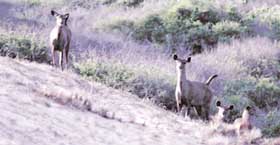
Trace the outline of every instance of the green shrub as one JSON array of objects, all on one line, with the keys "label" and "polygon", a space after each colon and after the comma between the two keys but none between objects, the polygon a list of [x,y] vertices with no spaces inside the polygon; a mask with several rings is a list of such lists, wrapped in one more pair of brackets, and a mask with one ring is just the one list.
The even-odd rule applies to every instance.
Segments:
[{"label": "green shrub", "polygon": [[116,0],[103,0],[102,3],[102,4],[107,5],[112,4],[118,1]]},{"label": "green shrub", "polygon": [[280,136],[280,122],[279,124],[273,125],[267,128],[266,127],[263,131],[263,134],[265,134],[265,136],[272,137],[276,137]]},{"label": "green shrub", "polygon": [[179,3],[179,4],[171,7],[171,8],[160,14],[153,14],[144,19],[143,21],[135,23],[126,21],[117,22],[113,25],[112,29],[116,29],[128,35],[133,33],[132,37],[139,41],[148,41],[150,42],[168,46],[168,48],[173,48],[183,47],[192,51],[193,54],[201,53],[205,48],[212,47],[216,45],[220,41],[228,41],[232,38],[237,37],[247,32],[247,27],[241,23],[241,16],[234,8],[227,12],[222,12],[226,14],[223,14],[218,10],[212,7],[207,7],[202,3],[197,5],[204,5],[201,7],[196,6],[192,7],[184,7],[191,4],[189,2]]},{"label": "green shrub", "polygon": [[265,108],[269,110],[272,108],[277,107],[280,103],[280,87],[276,83],[271,80],[267,79],[264,78],[259,80],[256,85],[255,91],[250,93],[249,95],[250,99],[254,101],[256,105],[260,108]]},{"label": "green shrub", "polygon": [[[151,42],[159,43],[168,45],[172,47],[175,47],[182,44],[193,51],[193,54],[199,53],[203,51],[203,46],[211,46],[216,45],[218,41],[219,33],[216,34],[212,29],[212,25],[218,21],[218,18],[216,18],[216,14],[212,14],[215,12],[210,11],[204,12],[200,12],[196,9],[187,9],[181,8],[174,13],[170,13],[166,16],[162,17],[158,15],[153,15],[149,17],[143,22],[137,25],[136,31],[134,33],[134,38],[143,41],[147,40]],[[232,36],[237,34],[234,33],[227,33],[226,36],[228,35]],[[166,39],[169,35],[170,39]],[[221,34],[220,37],[224,37]]]},{"label": "green shrub", "polygon": [[100,3],[104,5],[111,5],[115,4],[123,6],[132,7],[136,7],[140,5],[140,4],[144,2],[144,0],[96,0],[98,1],[96,3],[91,2],[93,1],[84,0],[79,3],[84,4],[96,4]]},{"label": "green shrub", "polygon": [[260,78],[265,77],[267,78],[278,79],[280,78],[279,74],[280,66],[280,62],[276,60],[272,59],[260,59],[262,60],[254,61],[256,60],[251,60],[245,64],[247,69],[246,72],[246,73],[251,75],[252,76],[256,78]]},{"label": "green shrub", "polygon": [[175,85],[173,83],[169,82],[166,76],[159,77],[158,74],[152,75],[151,72],[147,72],[142,70],[132,69],[123,65],[115,63],[96,62],[89,61],[87,62],[73,64],[79,74],[95,81],[100,82],[108,86],[118,89],[124,90],[132,93],[137,95],[138,97],[151,99],[155,104],[162,106],[168,109],[172,109],[175,105],[175,96],[174,98]]},{"label": "green shrub", "polygon": [[[238,96],[247,98],[254,104],[251,104],[255,106],[262,109],[269,110],[272,108],[276,107],[279,105],[280,93],[280,87],[272,80],[270,80],[265,78],[262,78],[258,79],[252,79],[231,81],[226,84],[224,90],[224,96],[230,99],[230,97],[234,96]],[[245,102],[249,102],[242,99],[235,99],[240,101],[239,104],[243,104]],[[244,105],[241,107],[245,107],[245,103]],[[239,103],[234,103],[237,104]]]},{"label": "green shrub", "polygon": [[135,31],[135,26],[134,22],[126,20],[121,20],[123,21],[117,21],[116,23],[109,26],[109,29],[116,31],[119,31],[127,35],[129,35]]},{"label": "green shrub", "polygon": [[225,83],[224,89],[223,93],[224,92],[223,96],[227,97],[228,96],[233,96],[237,95],[240,96],[245,95],[253,91],[255,87],[255,80],[253,79],[244,79],[240,80],[237,80],[229,81]]},{"label": "green shrub", "polygon": [[231,9],[225,11],[225,18],[222,18],[225,20],[237,22],[242,22],[243,20],[242,15],[238,12],[237,8],[233,7],[229,8]]},{"label": "green shrub", "polygon": [[265,125],[262,131],[265,136],[270,137],[276,137],[280,135],[280,117],[279,110],[275,109],[277,110],[273,110],[269,112],[266,116],[265,121]]},{"label": "green shrub", "polygon": [[220,21],[221,17],[220,17],[218,12],[217,11],[212,9],[204,10],[200,10],[199,8],[195,8],[192,12],[192,13],[191,17],[192,21],[199,21],[203,24],[209,23],[213,23],[214,24]]},{"label": "green shrub", "polygon": [[143,0],[124,0],[123,3],[125,5],[129,7],[135,7],[139,5],[143,2],[145,1]]},{"label": "green shrub", "polygon": [[277,39],[279,42],[280,38],[280,22],[278,21],[274,21],[276,22],[272,23],[272,29],[274,32],[274,36],[271,38]]},{"label": "green shrub", "polygon": [[78,72],[83,76],[85,76],[95,81],[97,81],[118,89],[127,87],[129,83],[129,80],[132,79],[133,75],[134,74],[121,66],[117,65],[113,65],[102,63],[85,63],[82,65],[77,65]]},{"label": "green shrub", "polygon": [[[272,7],[264,7],[257,9],[255,9],[251,11],[246,15],[246,19],[252,23],[252,22],[256,22],[256,23],[268,26],[269,30],[270,29],[269,33],[269,37],[273,38],[271,39],[275,39],[279,40],[280,38],[280,9],[279,5],[276,5]],[[258,32],[258,30],[254,30],[257,32]]]},{"label": "green shrub", "polygon": [[240,35],[241,34],[246,32],[246,27],[241,26],[241,24],[237,22],[231,21],[223,21],[219,22],[214,25],[213,26],[213,30],[215,34],[215,35],[219,36],[219,41],[228,41],[233,37],[239,37]]},{"label": "green shrub", "polygon": [[249,106],[254,106],[254,102],[248,98],[246,94],[250,92],[254,89],[254,82],[251,80],[234,80],[236,81],[232,81],[226,82],[223,93],[222,101],[228,104],[233,104],[234,106],[234,110],[230,112],[230,113],[227,118],[228,118],[228,122],[233,122],[236,118],[241,117],[243,110],[246,106],[251,105]]},{"label": "green shrub", "polygon": [[12,58],[16,58],[29,60],[32,61],[36,61],[40,63],[44,63],[42,62],[48,63],[50,59],[49,60],[48,55],[47,48],[41,44],[38,44],[31,40],[27,38],[21,37],[10,36],[0,35],[0,55],[3,56],[8,56]]},{"label": "green shrub", "polygon": [[31,6],[37,6],[41,4],[42,2],[39,0],[26,0],[26,4],[29,4]]},{"label": "green shrub", "polygon": [[136,26],[136,30],[134,34],[134,36],[136,39],[144,41],[147,40],[151,42],[163,43],[165,40],[166,30],[165,28],[163,19],[158,15],[151,15],[153,16],[149,16],[144,22],[140,23],[140,25]]},{"label": "green shrub", "polygon": [[250,106],[254,106],[254,104],[248,97],[239,95],[233,95],[231,96],[226,96],[228,97],[224,98],[226,103],[227,101],[229,105],[230,104],[233,104],[234,106],[234,107],[233,111],[230,111],[228,117],[228,122],[234,122],[235,119],[241,117],[242,115],[242,113],[245,107],[249,105]]},{"label": "green shrub", "polygon": [[247,24],[244,20],[242,16],[235,7],[226,8],[221,10],[216,7],[213,2],[199,1],[188,0],[171,3],[169,8],[149,15],[140,19],[130,20],[123,19],[122,21],[117,21],[109,25],[109,29],[117,30],[129,36],[132,36],[136,40],[142,42],[149,42],[159,44],[165,46],[169,49],[176,51],[177,48],[184,48],[192,51],[193,54],[201,53],[205,49],[214,47],[219,41],[223,42],[227,42],[233,38],[239,37],[243,34],[248,34]]},{"label": "green shrub", "polygon": [[211,28],[211,24],[209,23],[205,25],[202,25],[199,21],[197,24],[193,25],[195,27],[190,28],[188,32],[186,37],[187,39],[187,44],[189,45],[189,49],[191,49],[193,54],[197,54],[202,52],[204,50],[203,46],[212,46],[216,44],[217,43],[217,39],[214,34]]}]

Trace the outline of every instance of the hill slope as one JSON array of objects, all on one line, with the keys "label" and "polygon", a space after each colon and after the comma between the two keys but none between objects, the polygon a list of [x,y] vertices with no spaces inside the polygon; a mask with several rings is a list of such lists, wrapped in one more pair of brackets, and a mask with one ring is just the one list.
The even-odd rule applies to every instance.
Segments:
[{"label": "hill slope", "polygon": [[[48,66],[20,62],[4,58],[1,58],[0,68],[1,82],[1,98],[0,105],[1,111],[0,130],[0,138],[5,140],[0,141],[0,144],[61,144],[129,144],[169,144],[173,143],[180,144],[191,142],[198,144],[198,139],[191,139],[197,137],[189,135],[183,135],[177,136],[175,131],[180,132],[179,128],[168,123],[175,120],[176,116],[172,114],[155,107],[151,107],[135,97],[125,93],[106,88],[98,84],[91,84],[70,73],[61,72]],[[67,94],[76,93],[82,95],[90,95],[88,97],[92,103],[92,112],[78,110],[72,107],[66,107],[45,98],[43,94],[49,93],[58,93],[57,97],[67,97]],[[114,118],[100,116],[98,112],[104,112],[105,110],[109,114],[114,112]],[[147,121],[147,126],[141,125],[141,121]],[[43,92],[39,92],[41,88]]]},{"label": "hill slope", "polygon": [[[0,97],[0,144],[5,145],[7,144],[12,145],[27,144],[31,145],[68,144],[86,144],[107,145],[112,144],[116,145],[131,144],[164,144],[168,145],[173,144],[179,145],[192,144],[238,144],[235,136],[224,136],[214,132],[210,124],[194,121],[184,119],[172,113],[159,108],[147,101],[144,101],[128,93],[108,88],[96,83],[90,83],[82,79],[70,72],[63,72],[49,66],[33,63],[23,62],[6,58],[0,58]],[[261,139],[257,142],[264,144],[270,140]]]}]

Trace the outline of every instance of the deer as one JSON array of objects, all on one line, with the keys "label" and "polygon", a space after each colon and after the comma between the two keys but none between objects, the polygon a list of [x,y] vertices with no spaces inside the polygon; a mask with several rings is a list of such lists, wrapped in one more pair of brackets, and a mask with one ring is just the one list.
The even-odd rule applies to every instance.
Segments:
[{"label": "deer", "polygon": [[234,127],[235,125],[236,132],[238,135],[239,137],[244,131],[248,131],[252,129],[252,125],[251,118],[252,108],[249,106],[247,106],[244,110],[242,114],[242,117],[241,118],[237,118],[234,122]]},{"label": "deer", "polygon": [[69,13],[65,14],[60,14],[53,10],[51,10],[51,15],[55,17],[56,19],[56,25],[52,30],[50,34],[50,42],[52,57],[52,65],[55,66],[56,66],[55,61],[55,52],[58,51],[60,52],[59,63],[60,66],[62,70],[64,69],[63,64],[63,58],[65,54],[66,62],[66,66],[67,68],[69,57],[69,50],[71,38],[71,31],[67,25],[67,21],[69,18]]},{"label": "deer", "polygon": [[217,115],[212,116],[212,120],[216,123],[222,123],[226,122],[227,117],[226,119],[228,113],[234,109],[234,106],[232,105],[228,106],[222,105],[221,101],[217,100],[219,101],[216,101],[216,106],[218,110],[219,111],[215,114]]},{"label": "deer", "polygon": [[234,106],[232,105],[222,105],[221,101],[217,100],[219,101],[216,101],[216,107],[218,110],[218,111],[215,115],[211,116],[211,120],[210,124],[213,129],[213,132],[211,133],[216,133],[226,135],[233,135],[235,134],[235,130],[232,124],[229,123],[228,120],[230,113],[234,108]]},{"label": "deer", "polygon": [[184,104],[187,108],[187,112],[188,116],[191,108],[191,107],[195,107],[197,113],[201,118],[205,120],[209,120],[209,115],[210,105],[212,98],[212,92],[209,87],[209,86],[213,79],[217,77],[219,75],[214,75],[209,78],[205,83],[187,80],[186,75],[186,63],[190,63],[191,61],[191,56],[186,59],[179,58],[175,53],[172,58],[176,61],[177,79],[175,95],[177,108],[178,113],[179,112]]}]

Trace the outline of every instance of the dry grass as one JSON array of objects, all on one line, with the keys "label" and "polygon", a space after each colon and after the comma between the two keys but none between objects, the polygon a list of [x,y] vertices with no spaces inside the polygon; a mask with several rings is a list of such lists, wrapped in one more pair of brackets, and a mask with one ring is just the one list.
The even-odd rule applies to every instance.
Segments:
[{"label": "dry grass", "polygon": [[[218,81],[214,81],[212,86],[219,92],[223,91],[222,86],[224,80],[229,80],[240,79],[245,77],[249,77],[248,68],[255,65],[261,60],[266,59],[273,60],[277,60],[278,54],[279,54],[278,43],[271,42],[269,39],[261,37],[255,37],[242,40],[234,40],[229,44],[219,44],[216,50],[204,53],[199,55],[193,56],[192,61],[187,67],[187,78],[191,80],[201,81],[205,81],[210,75],[215,74],[219,74]],[[85,56],[90,60],[100,62],[104,61],[124,65],[136,70],[146,70],[151,74],[159,72],[168,76],[176,78],[175,65],[174,61],[171,59],[171,55],[168,53],[164,53],[159,49],[150,50],[154,48],[151,47],[137,45],[132,42],[128,41],[124,43],[118,43],[120,44],[118,49],[114,49],[111,51],[101,51],[96,48],[93,49],[90,54],[92,56]]]},{"label": "dry grass", "polygon": [[[34,144],[47,144],[51,143],[56,144],[63,143],[68,144],[81,142],[88,143],[108,144],[108,142],[115,144],[138,144],[142,143],[163,144],[168,144],[172,143],[181,144],[220,144],[221,139],[227,141],[221,144],[229,143],[236,144],[242,144],[250,140],[246,139],[241,139],[237,140],[235,135],[229,136],[216,132],[214,127],[209,127],[210,124],[197,120],[185,119],[155,106],[149,102],[143,101],[136,97],[128,93],[114,90],[97,83],[90,83],[69,72],[62,72],[58,69],[54,69],[48,66],[34,63],[30,63],[3,58],[1,58],[0,69],[1,67],[0,75],[3,76],[0,82],[3,86],[0,90],[2,98],[0,102],[0,109],[2,116],[0,120],[1,124],[1,129],[0,138],[14,140],[8,144],[19,144],[23,143]],[[84,100],[88,100],[91,104],[91,110],[80,111],[81,108],[75,106],[75,101],[80,102],[80,100],[72,96],[78,95]],[[252,141],[259,137],[255,131],[249,136]],[[265,139],[260,139],[258,144],[264,144]],[[55,103],[49,100],[55,100]]]},{"label": "dry grass", "polygon": [[[48,66],[21,62],[1,58],[0,66],[3,77],[1,84],[5,84],[1,91],[6,101],[16,106],[22,105],[26,102],[30,103],[31,98],[27,95],[50,98],[59,103],[74,107],[74,113],[65,108],[47,100],[43,101],[48,106],[55,107],[54,112],[49,114],[47,107],[41,107],[45,109],[43,113],[36,106],[36,101],[31,101],[35,107],[30,107],[30,111],[39,111],[32,113],[39,115],[41,121],[46,121],[47,125],[38,123],[35,119],[26,121],[31,124],[35,120],[38,124],[34,129],[38,128],[44,130],[46,134],[40,132],[28,138],[35,140],[34,136],[38,137],[45,141],[44,138],[52,139],[49,135],[54,133],[46,128],[52,126],[52,122],[47,118],[42,116],[47,114],[55,120],[57,126],[55,130],[59,132],[64,123],[67,129],[63,134],[72,134],[68,136],[54,139],[68,144],[73,139],[74,144],[85,140],[81,138],[76,139],[75,136],[82,134],[88,137],[85,143],[95,143],[100,140],[99,144],[136,144],[140,141],[151,144],[241,144],[259,138],[259,131],[255,130],[249,134],[249,138],[242,140],[236,140],[237,136],[227,136],[220,132],[212,134],[216,128],[208,128],[209,124],[193,120],[183,119],[172,113],[154,106],[151,102],[141,100],[128,93],[107,88],[99,84],[91,84],[68,72],[60,72]],[[7,5],[0,12],[8,15],[0,18],[0,33],[22,35],[48,43],[48,34],[55,23],[50,14],[50,9],[55,9],[61,12],[70,12],[70,27],[74,35],[71,47],[72,62],[78,63],[84,61],[102,62],[124,66],[130,68],[135,72],[153,78],[163,78],[172,83],[176,78],[175,64],[171,57],[171,50],[166,49],[161,46],[147,43],[141,44],[135,42],[130,38],[114,32],[101,32],[96,30],[121,20],[140,21],[153,13],[159,13],[176,2],[168,1],[145,1],[142,6],[134,9],[116,5],[95,7],[91,9],[81,8],[76,9],[66,4],[58,5],[53,1],[35,1],[43,4],[31,6],[27,3],[33,2],[15,0],[11,2],[6,0],[0,2]],[[257,64],[260,59],[268,59],[277,60],[279,51],[278,43],[263,37],[254,37],[241,40],[234,40],[229,44],[221,44],[213,51],[194,56],[191,64],[187,66],[187,78],[191,80],[204,81],[212,74],[219,74],[218,79],[211,84],[212,89],[218,97],[223,93],[224,82],[249,77],[248,68]],[[76,111],[75,108],[89,108],[84,104],[84,100],[89,100],[92,112],[99,112],[103,118],[96,116],[87,118],[81,113]],[[26,130],[26,123],[22,128],[16,125],[16,130],[12,129],[12,122],[8,122],[7,127],[8,133],[21,136],[15,139],[21,140],[22,135]],[[264,2],[258,1],[253,5],[251,1],[244,10],[251,9],[250,5],[260,7]],[[0,110],[10,109],[19,112],[24,108],[10,108],[7,103],[1,102],[6,106]],[[188,52],[180,50],[178,55],[187,56]],[[15,101],[23,95],[27,99],[20,102]],[[278,4],[277,0],[268,3],[268,5]],[[86,121],[75,121],[75,114],[80,119]],[[4,138],[8,138],[5,133],[0,134]],[[78,100],[73,96],[79,96],[82,100]],[[21,121],[20,114],[15,119]],[[266,138],[259,143],[267,143]],[[114,119],[109,121],[103,117],[112,118]],[[216,0],[222,5],[226,2]],[[29,118],[34,115],[24,114]],[[126,132],[119,131],[125,129],[129,130]],[[24,143],[30,141],[25,138]],[[90,127],[84,127],[85,123]],[[143,133],[143,129],[149,133]],[[127,126],[127,122],[132,123]],[[17,133],[18,129],[22,132]],[[59,114],[57,118],[56,111]],[[90,116],[87,112],[83,112]],[[10,97],[16,102],[13,102]]]}]

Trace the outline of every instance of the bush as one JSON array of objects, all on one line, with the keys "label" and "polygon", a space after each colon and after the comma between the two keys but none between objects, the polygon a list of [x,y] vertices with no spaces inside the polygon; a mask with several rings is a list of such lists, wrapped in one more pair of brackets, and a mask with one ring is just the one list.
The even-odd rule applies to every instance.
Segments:
[{"label": "bush", "polygon": [[112,4],[118,1],[116,0],[103,0],[102,3],[102,4],[107,5]]},{"label": "bush", "polygon": [[123,65],[114,63],[95,62],[87,61],[89,62],[77,63],[74,66],[79,74],[88,78],[95,81],[100,82],[108,86],[118,89],[124,90],[132,93],[136,95],[141,98],[147,98],[152,100],[156,104],[168,109],[172,109],[175,105],[175,96],[174,98],[175,85],[166,80],[166,77],[154,77],[150,72],[146,72],[142,70],[132,69]]},{"label": "bush", "polygon": [[263,131],[263,134],[265,134],[265,136],[272,137],[276,137],[280,136],[280,122],[279,124],[273,125],[267,128],[266,127]]},{"label": "bush", "polygon": [[22,37],[18,37],[12,36],[14,37],[8,36],[0,35],[0,55],[3,56],[8,56],[12,58],[26,59],[26,60],[39,62],[40,63],[44,63],[42,62],[48,63],[50,60],[48,56],[47,48],[44,46],[42,46],[29,39]]},{"label": "bush", "polygon": [[[185,9],[181,8],[174,14],[169,14],[169,16],[163,17],[158,15],[154,15],[149,17],[143,23],[139,23],[134,34],[134,38],[142,41],[146,40],[157,43],[166,44],[172,47],[176,47],[182,44],[188,49],[192,50],[193,54],[201,53],[204,46],[214,46],[218,41],[218,37],[222,37],[227,36],[231,37],[235,35],[240,35],[235,33],[225,33],[223,35],[219,33],[215,33],[212,29],[212,25],[218,21],[218,19],[210,14],[212,14],[212,11],[202,12],[197,12],[197,9],[193,10]],[[166,39],[169,35],[170,39]],[[240,31],[233,31],[236,32],[242,32]],[[228,32],[228,30],[223,31]],[[235,30],[235,28],[232,29]]]},{"label": "bush", "polygon": [[[252,23],[254,22],[258,24],[265,25],[268,27],[269,33],[268,33],[270,38],[278,40],[280,39],[280,9],[279,5],[276,5],[272,7],[264,7],[252,10],[246,15],[246,19]],[[257,33],[261,30],[256,29],[258,30],[254,30],[256,34]],[[264,31],[263,29],[262,31]]]},{"label": "bush", "polygon": [[[271,80],[264,78],[260,78],[262,79],[258,79],[240,80],[232,81],[226,84],[224,90],[224,96],[228,98],[229,99],[233,96],[238,96],[247,98],[251,101],[245,101],[242,99],[235,99],[240,101],[240,102],[234,104],[244,104],[242,107],[244,108],[248,103],[252,102],[251,105],[253,105],[261,109],[269,110],[272,108],[278,107],[279,103],[280,104],[279,100],[280,94],[280,89],[278,85],[274,82]],[[244,102],[249,102],[245,104],[244,103]]]},{"label": "bush", "polygon": [[234,106],[234,110],[230,112],[230,114],[228,117],[229,122],[233,122],[236,118],[241,117],[243,110],[246,106],[251,105],[249,106],[254,106],[254,102],[248,98],[247,93],[251,92],[254,88],[254,83],[252,80],[248,79],[249,80],[240,80],[230,81],[225,83],[224,91],[222,100],[223,102],[227,102],[229,104],[233,104]]},{"label": "bush", "polygon": [[271,80],[264,78],[262,79],[260,79],[256,84],[255,91],[250,93],[249,96],[251,100],[255,102],[255,103],[259,108],[264,109],[270,110],[272,108],[277,107],[280,103],[280,88],[276,83]]},{"label": "bush", "polygon": [[109,25],[109,29],[119,31],[127,35],[131,35],[131,32],[132,34],[135,30],[135,26],[134,22],[126,20],[119,20],[121,21],[117,21],[115,24]]},{"label": "bush", "polygon": [[197,54],[202,52],[205,48],[206,45],[208,47],[216,45],[217,41],[217,39],[212,30],[211,25],[209,22],[207,25],[203,25],[199,22],[193,26],[196,26],[191,28],[190,28],[187,34],[187,43],[189,46],[188,50],[189,49],[192,50],[192,54]]},{"label": "bush", "polygon": [[166,40],[165,39],[166,32],[163,19],[158,15],[154,15],[150,16],[143,22],[138,25],[135,30],[136,30],[133,36],[137,39],[140,40],[144,41],[147,40],[151,42],[162,43]]},{"label": "bush", "polygon": [[121,66],[115,66],[107,64],[101,63],[85,63],[82,65],[76,65],[78,72],[83,76],[85,76],[95,81],[97,81],[110,86],[111,87],[119,89],[121,88],[125,88],[128,86],[130,78],[131,79],[132,79],[133,73],[129,71]]},{"label": "bush", "polygon": [[[130,22],[126,21],[114,23],[112,28],[115,29],[116,28],[127,35],[133,34],[133,38],[139,41],[147,41],[152,43],[156,43],[167,46],[173,49],[178,47],[191,50],[193,54],[201,53],[206,48],[215,46],[220,41],[228,41],[232,38],[237,37],[247,32],[247,27],[241,22],[242,20],[241,16],[234,8],[229,11],[224,11],[220,12],[219,10],[212,7],[204,7],[207,5],[198,3],[197,5],[192,4],[189,2],[180,2],[179,4],[171,7],[171,8],[160,14],[153,14],[149,16],[142,21],[138,22]],[[193,7],[185,7],[185,5],[193,5]],[[202,7],[198,7],[198,5],[203,5]]]},{"label": "bush", "polygon": [[263,130],[263,134],[268,137],[276,137],[280,135],[280,117],[279,110],[275,109],[277,110],[273,110],[268,113],[265,117],[265,125]]},{"label": "bush", "polygon": [[227,42],[233,37],[240,37],[240,34],[242,34],[246,32],[246,27],[242,26],[241,25],[240,23],[232,21],[222,21],[220,22],[219,22],[214,25],[213,26],[213,30],[215,34],[215,35],[219,36],[219,41],[222,41]]},{"label": "bush", "polygon": [[135,7],[139,5],[143,2],[145,1],[143,0],[124,0],[123,4],[129,7]]},{"label": "bush", "polygon": [[241,22],[244,21],[242,17],[242,16],[235,7],[231,7],[230,9],[225,11],[225,18],[222,18],[225,20],[237,22]]},{"label": "bush", "polygon": [[237,117],[241,117],[242,113],[244,109],[247,105],[253,106],[257,110],[261,110],[269,114],[265,117],[255,113],[254,117],[256,122],[260,122],[258,127],[261,127],[263,132],[266,136],[270,136],[270,137],[279,135],[279,124],[280,126],[279,117],[280,117],[279,112],[280,88],[277,84],[275,80],[273,80],[266,78],[250,78],[244,79],[239,80],[229,81],[225,84],[223,96],[222,101],[228,104],[234,104],[234,109],[228,117],[229,122],[233,122]]},{"label": "bush", "polygon": [[279,73],[280,67],[280,62],[272,58],[270,59],[262,59],[255,61],[257,60],[251,60],[247,61],[245,65],[246,65],[247,70],[245,70],[247,74],[249,74],[254,77],[258,79],[263,77],[268,78],[276,79],[280,79],[280,71]]},{"label": "bush", "polygon": [[212,9],[204,10],[200,10],[197,8],[195,8],[192,12],[192,13],[191,17],[192,21],[199,21],[203,24],[212,23],[214,24],[220,21],[221,17],[220,17],[218,12],[217,11]]},{"label": "bush", "polygon": [[254,106],[251,104],[253,104],[251,100],[245,96],[235,95],[231,96],[227,96],[229,97],[225,98],[225,102],[229,102],[229,104],[233,104],[234,106],[234,107],[233,111],[230,111],[227,118],[228,118],[228,122],[234,122],[235,119],[241,117],[242,115],[242,113],[245,107],[249,105],[252,106]]}]

